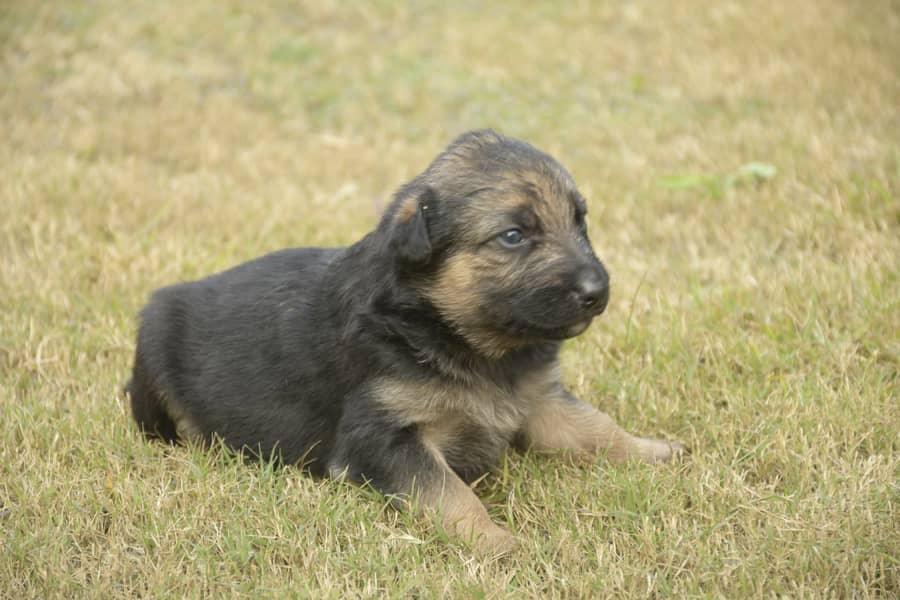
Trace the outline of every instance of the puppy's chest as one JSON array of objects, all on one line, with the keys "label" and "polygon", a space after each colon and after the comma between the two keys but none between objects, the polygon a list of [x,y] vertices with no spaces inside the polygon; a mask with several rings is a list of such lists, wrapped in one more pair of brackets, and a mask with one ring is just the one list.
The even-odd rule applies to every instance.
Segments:
[{"label": "puppy's chest", "polygon": [[449,416],[445,418],[420,425],[419,432],[423,442],[439,451],[449,465],[464,481],[471,482],[490,470],[497,463],[508,446],[513,433],[506,429],[491,429],[474,420],[458,416]]},{"label": "puppy's chest", "polygon": [[521,427],[533,401],[531,395],[520,389],[505,389],[490,383],[470,384],[458,384],[441,381],[415,382],[382,382],[378,394],[381,402],[390,409],[407,425],[415,426],[425,444],[440,451],[452,468],[465,480],[475,479],[492,467],[500,457],[514,435]]}]

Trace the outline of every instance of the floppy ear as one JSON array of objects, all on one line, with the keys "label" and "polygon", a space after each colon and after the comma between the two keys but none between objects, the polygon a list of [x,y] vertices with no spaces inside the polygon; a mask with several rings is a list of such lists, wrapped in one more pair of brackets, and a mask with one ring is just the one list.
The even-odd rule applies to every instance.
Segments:
[{"label": "floppy ear", "polygon": [[432,253],[432,246],[429,234],[426,214],[434,205],[435,194],[430,188],[426,188],[417,195],[410,195],[399,203],[392,216],[390,246],[396,261],[399,265],[411,267],[427,265]]}]

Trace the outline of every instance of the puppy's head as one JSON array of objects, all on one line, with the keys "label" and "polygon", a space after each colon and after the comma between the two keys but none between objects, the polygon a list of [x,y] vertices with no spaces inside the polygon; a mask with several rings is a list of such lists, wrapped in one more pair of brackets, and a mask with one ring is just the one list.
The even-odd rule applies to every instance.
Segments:
[{"label": "puppy's head", "polygon": [[585,203],[568,172],[551,157],[529,145],[488,130],[467,133],[455,140],[423,173],[399,190],[385,218],[392,251],[399,269],[408,274],[421,295],[434,306],[445,321],[480,352],[496,357],[514,348],[537,341],[560,340],[580,334],[605,309],[609,295],[609,276],[590,245],[585,224]]}]

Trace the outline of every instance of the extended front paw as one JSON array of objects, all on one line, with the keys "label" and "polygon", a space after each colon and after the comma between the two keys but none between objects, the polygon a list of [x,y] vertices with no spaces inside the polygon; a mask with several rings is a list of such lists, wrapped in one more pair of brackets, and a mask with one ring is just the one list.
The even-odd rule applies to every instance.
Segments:
[{"label": "extended front paw", "polygon": [[506,529],[496,525],[492,525],[492,527],[477,532],[472,542],[473,549],[479,554],[486,557],[496,557],[506,555],[512,552],[517,547],[518,542],[515,536]]},{"label": "extended front paw", "polygon": [[508,554],[517,546],[517,541],[514,535],[505,528],[498,525],[492,521],[483,507],[479,504],[479,511],[465,515],[462,519],[455,519],[449,522],[446,517],[443,524],[451,535],[468,546],[476,553],[484,557],[493,557]]},{"label": "extended front paw", "polygon": [[651,463],[670,462],[679,460],[690,451],[682,442],[643,438],[637,438],[637,456],[645,462]]}]

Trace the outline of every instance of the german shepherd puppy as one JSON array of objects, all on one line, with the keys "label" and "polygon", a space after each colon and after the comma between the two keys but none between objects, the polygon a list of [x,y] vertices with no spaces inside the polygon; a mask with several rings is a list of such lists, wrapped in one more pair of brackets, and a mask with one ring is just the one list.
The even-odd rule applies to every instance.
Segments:
[{"label": "german shepherd puppy", "polygon": [[354,245],[343,248],[304,248],[279,251],[201,280],[157,290],[142,313],[132,378],[127,387],[134,417],[145,433],[168,441],[221,439],[231,448],[304,466],[314,476],[342,477],[439,514],[444,528],[489,553],[508,551],[513,535],[493,522],[469,485],[493,467],[509,445],[543,451],[562,450],[589,456],[605,453],[613,462],[634,458],[650,462],[669,460],[683,448],[677,443],[636,437],[622,430],[608,415],[568,394],[560,382],[558,355],[562,340],[581,334],[607,306],[610,277],[592,249],[585,224],[586,205],[571,176],[555,159],[527,144],[486,129],[462,134],[421,173],[398,190],[376,229]]}]

